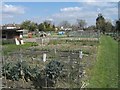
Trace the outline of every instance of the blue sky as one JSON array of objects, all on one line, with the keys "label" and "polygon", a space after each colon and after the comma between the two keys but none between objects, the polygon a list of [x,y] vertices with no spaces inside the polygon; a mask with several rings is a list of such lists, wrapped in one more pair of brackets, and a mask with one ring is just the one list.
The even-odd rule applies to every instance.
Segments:
[{"label": "blue sky", "polygon": [[71,23],[75,23],[77,18],[86,20],[87,24],[90,25],[95,25],[95,21],[99,12],[102,13],[105,18],[110,21],[113,22],[117,19],[118,19],[118,3],[116,2],[6,2],[2,3],[2,22],[3,24],[14,23],[18,23],[18,24],[25,20],[31,20],[35,22],[40,23],[44,21],[45,20],[51,20],[53,23],[58,24],[63,21],[66,20],[70,22]]}]

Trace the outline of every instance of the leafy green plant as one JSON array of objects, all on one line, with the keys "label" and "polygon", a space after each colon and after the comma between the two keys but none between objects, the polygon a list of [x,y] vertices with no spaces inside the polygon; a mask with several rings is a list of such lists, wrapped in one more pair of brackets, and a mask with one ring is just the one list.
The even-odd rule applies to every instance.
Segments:
[{"label": "leafy green plant", "polygon": [[11,63],[7,63],[3,65],[2,70],[2,74],[4,77],[5,75],[7,79],[11,79],[11,71],[13,67],[13,64]]},{"label": "leafy green plant", "polygon": [[88,54],[89,56],[90,52],[86,51],[83,51],[84,54]]},{"label": "leafy green plant", "polygon": [[63,69],[64,64],[63,66],[60,62],[56,61],[52,61],[48,64],[47,65],[45,70],[48,78],[53,80],[57,79],[61,74]]},{"label": "leafy green plant", "polygon": [[33,46],[37,46],[39,45],[35,42],[34,42],[30,45]]},{"label": "leafy green plant", "polygon": [[26,79],[24,80],[28,81],[28,79],[34,80],[38,78],[39,75],[40,77],[40,71],[38,67],[31,68],[27,63],[28,62],[22,61],[24,62],[17,62],[16,64],[9,62],[11,63],[5,63],[7,64],[3,65],[2,72],[3,70],[3,76],[4,76],[8,79],[16,81],[17,80],[22,79]]},{"label": "leafy green plant", "polygon": [[30,72],[30,78],[31,80],[35,80],[40,79],[41,75],[40,72],[39,67],[35,66],[37,67],[32,68]]}]

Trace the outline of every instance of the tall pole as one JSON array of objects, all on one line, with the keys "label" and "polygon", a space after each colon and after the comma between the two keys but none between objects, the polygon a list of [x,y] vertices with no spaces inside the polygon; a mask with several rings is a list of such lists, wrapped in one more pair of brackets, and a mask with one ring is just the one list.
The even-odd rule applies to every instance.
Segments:
[{"label": "tall pole", "polygon": [[[3,53],[2,64],[6,65],[6,60],[4,54],[4,50]],[[4,68],[5,76],[5,87],[7,87],[7,83],[6,74],[6,70]]]},{"label": "tall pole", "polygon": [[70,56],[68,56],[69,65],[68,68],[69,69],[68,72],[68,83],[70,84],[69,89],[70,90],[71,86],[71,79],[70,81],[71,78],[70,76],[71,70],[70,66],[71,68],[71,63]]},{"label": "tall pole", "polygon": [[47,90],[47,73],[45,72],[46,75],[45,80],[46,90]]},{"label": "tall pole", "polygon": [[81,84],[80,79],[80,75],[81,69],[80,65],[82,65],[80,63],[83,57],[83,53],[81,49],[79,52],[79,56],[80,60],[78,60],[78,68],[79,66],[78,73],[78,83],[80,89],[81,87],[81,85],[80,82]]}]

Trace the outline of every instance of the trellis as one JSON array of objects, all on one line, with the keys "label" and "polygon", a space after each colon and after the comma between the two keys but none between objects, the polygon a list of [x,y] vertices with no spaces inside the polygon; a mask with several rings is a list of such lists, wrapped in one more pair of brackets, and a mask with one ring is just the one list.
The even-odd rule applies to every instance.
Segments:
[{"label": "trellis", "polygon": [[97,32],[93,31],[72,31],[68,33],[69,38],[70,37],[74,37],[87,38],[99,38],[100,34],[100,32],[98,30]]}]

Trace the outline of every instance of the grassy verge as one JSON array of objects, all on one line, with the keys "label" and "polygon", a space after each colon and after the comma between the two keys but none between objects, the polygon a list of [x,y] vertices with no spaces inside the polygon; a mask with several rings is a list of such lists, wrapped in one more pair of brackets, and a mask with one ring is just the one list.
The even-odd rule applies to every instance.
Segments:
[{"label": "grassy verge", "polygon": [[15,51],[22,49],[26,49],[32,46],[34,43],[25,43],[24,45],[20,45],[10,44],[3,45],[2,48],[3,53],[6,54],[10,52]]},{"label": "grassy verge", "polygon": [[92,71],[91,69],[91,79],[90,79],[88,87],[91,88],[117,88],[118,86],[118,43],[110,37],[108,36],[102,36],[100,40],[100,44],[98,50],[98,54],[97,61],[95,62],[95,66],[94,64]]}]

